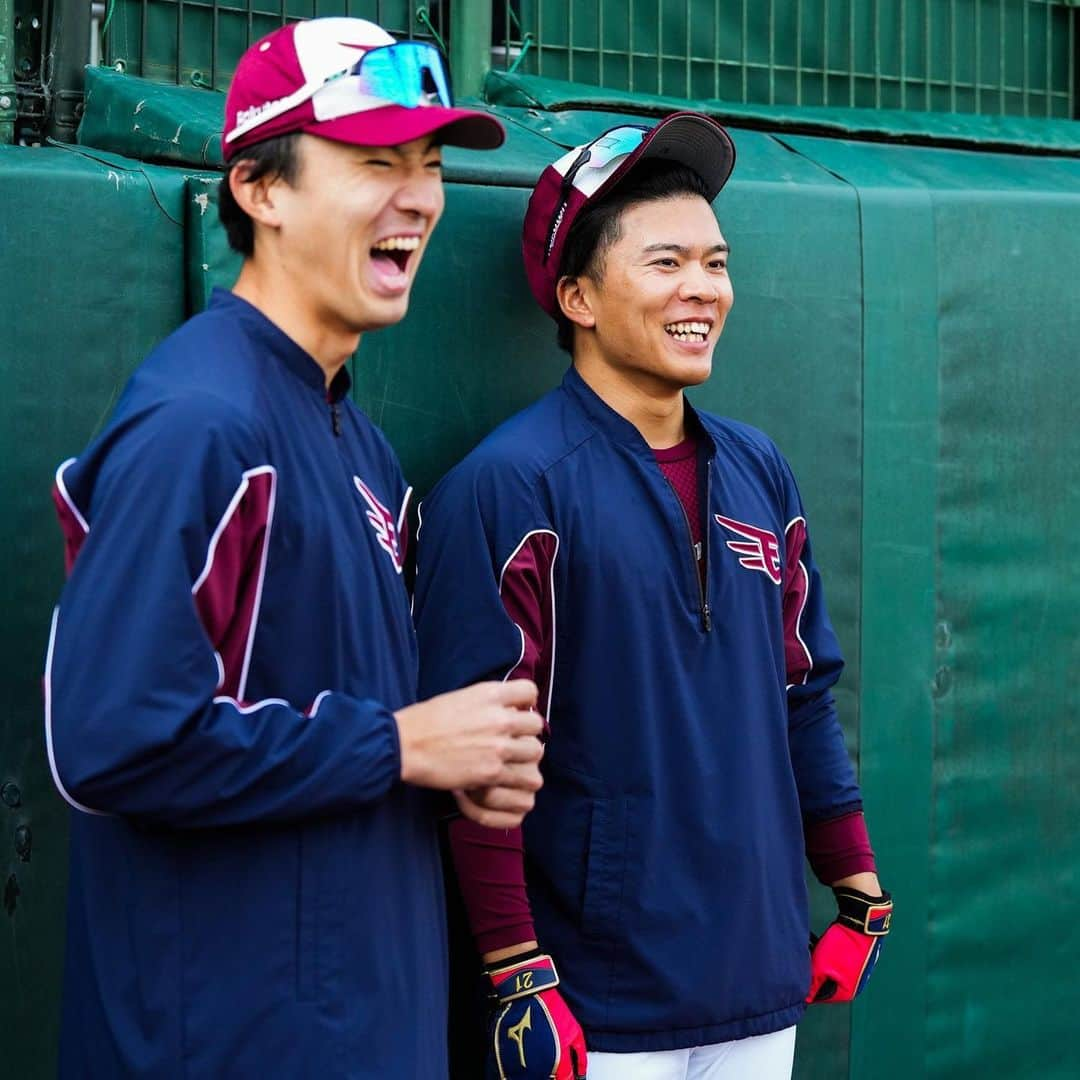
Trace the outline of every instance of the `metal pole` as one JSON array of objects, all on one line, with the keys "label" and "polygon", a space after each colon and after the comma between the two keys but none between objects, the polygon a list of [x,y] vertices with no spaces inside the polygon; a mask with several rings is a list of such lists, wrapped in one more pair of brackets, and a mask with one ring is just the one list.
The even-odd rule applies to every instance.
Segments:
[{"label": "metal pole", "polygon": [[456,0],[450,6],[450,65],[456,93],[463,96],[476,96],[482,93],[484,79],[490,67],[490,59],[492,24],[492,6],[489,0]]},{"label": "metal pole", "polygon": [[1077,17],[1075,11],[1069,11],[1069,41],[1072,46],[1069,52],[1069,64],[1070,76],[1068,85],[1067,118],[1073,119],[1077,118],[1076,104],[1080,93],[1080,67],[1077,63],[1077,55],[1080,50],[1080,21]]},{"label": "metal pole", "polygon": [[84,70],[88,60],[90,38],[91,4],[86,0],[55,0],[52,10],[50,40],[45,79],[51,107],[47,127],[50,136],[64,142],[74,142],[82,112],[84,92]]},{"label": "metal pole", "polygon": [[7,144],[14,141],[14,129],[17,113],[17,100],[14,76],[14,0],[0,0],[0,144]]}]

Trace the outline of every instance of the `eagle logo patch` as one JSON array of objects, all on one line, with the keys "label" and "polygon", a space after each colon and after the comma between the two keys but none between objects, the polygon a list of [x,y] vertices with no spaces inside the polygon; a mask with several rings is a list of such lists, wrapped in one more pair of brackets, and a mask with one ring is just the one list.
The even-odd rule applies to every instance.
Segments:
[{"label": "eagle logo patch", "polygon": [[749,524],[716,514],[715,519],[720,525],[744,539],[738,541],[728,540],[725,545],[738,555],[740,565],[747,569],[763,572],[776,586],[782,583],[782,566],[777,537],[774,533]]},{"label": "eagle logo patch", "polygon": [[365,514],[375,533],[378,544],[390,557],[398,574],[403,572],[403,556],[397,524],[392,513],[377,497],[374,493],[359,477],[354,475],[354,484],[369,508]]}]

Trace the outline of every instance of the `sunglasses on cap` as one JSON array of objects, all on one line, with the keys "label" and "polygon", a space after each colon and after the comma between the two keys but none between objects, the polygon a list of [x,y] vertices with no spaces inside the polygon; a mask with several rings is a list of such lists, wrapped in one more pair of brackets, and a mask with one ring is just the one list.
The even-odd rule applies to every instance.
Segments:
[{"label": "sunglasses on cap", "polygon": [[572,190],[576,187],[591,196],[607,178],[593,178],[583,177],[583,182],[578,182],[579,173],[584,169],[607,169],[611,166],[618,167],[624,159],[638,149],[650,129],[636,125],[627,125],[613,129],[583,148],[567,170],[562,180],[560,199],[551,216],[544,261],[551,255],[557,230],[571,196]]},{"label": "sunglasses on cap", "polygon": [[403,41],[370,49],[352,66],[330,76],[320,83],[309,84],[289,95],[268,103],[247,117],[225,136],[225,142],[231,142],[267,122],[292,110],[328,87],[334,87],[336,97],[347,86],[347,92],[356,96],[354,112],[362,112],[393,105],[410,108],[429,106],[453,107],[449,76],[440,53],[435,46],[425,42]]}]

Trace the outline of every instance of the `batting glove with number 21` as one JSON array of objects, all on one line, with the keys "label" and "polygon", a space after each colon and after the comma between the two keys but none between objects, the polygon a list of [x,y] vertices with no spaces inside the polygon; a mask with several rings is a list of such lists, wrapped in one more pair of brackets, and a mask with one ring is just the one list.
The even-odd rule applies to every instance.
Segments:
[{"label": "batting glove with number 21", "polygon": [[558,990],[559,978],[551,957],[538,951],[509,959],[487,969],[497,1006],[492,1031],[492,1041],[488,1069],[489,1080],[585,1080],[587,1060],[584,1034]]}]

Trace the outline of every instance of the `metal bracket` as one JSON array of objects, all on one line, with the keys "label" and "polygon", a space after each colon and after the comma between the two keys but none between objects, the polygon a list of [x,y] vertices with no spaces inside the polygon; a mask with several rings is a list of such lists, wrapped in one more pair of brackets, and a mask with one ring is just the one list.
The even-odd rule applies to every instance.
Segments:
[{"label": "metal bracket", "polygon": [[[48,9],[45,0],[12,0],[13,12],[13,35],[12,66],[14,99],[14,141],[20,143],[39,144],[44,136],[45,117],[47,110],[47,98],[42,82],[42,67],[44,56],[44,43],[47,39]],[[0,92],[0,107],[4,98],[8,92]]]}]

